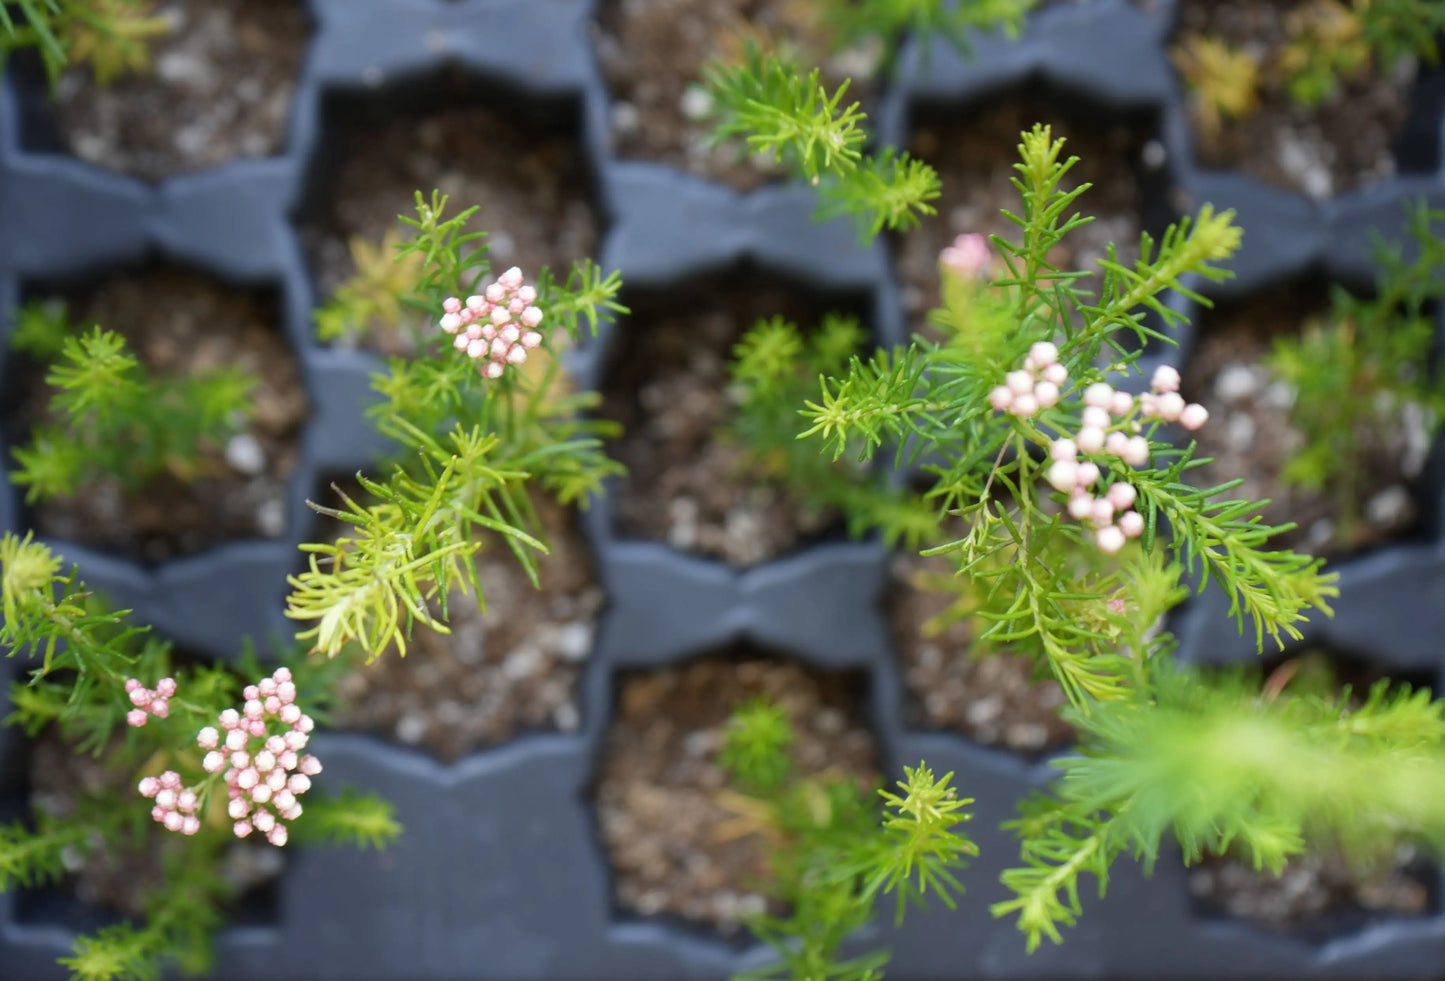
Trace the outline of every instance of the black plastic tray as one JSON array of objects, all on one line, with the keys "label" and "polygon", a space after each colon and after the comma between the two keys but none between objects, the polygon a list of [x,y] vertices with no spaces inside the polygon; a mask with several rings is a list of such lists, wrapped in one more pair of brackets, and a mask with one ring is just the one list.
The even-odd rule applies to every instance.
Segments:
[{"label": "black plastic tray", "polygon": [[[1093,900],[1063,945],[1028,955],[1013,923],[988,916],[1018,846],[997,829],[1023,793],[1048,781],[1050,766],[903,725],[902,687],[881,605],[888,556],[877,542],[823,545],[741,572],[655,544],[615,540],[606,499],[585,520],[609,602],[582,685],[582,728],[569,735],[531,735],[449,765],[367,735],[319,735],[328,782],[374,790],[393,800],[407,833],[386,852],[290,849],[272,922],[222,932],[214,977],[284,981],[448,979],[643,981],[724,978],[769,956],[692,929],[617,913],[588,798],[618,670],[670,664],[741,640],[818,666],[859,668],[869,676],[869,711],[889,773],[923,759],[979,801],[973,829],[981,846],[960,911],[915,915],[897,932],[884,921],[858,941],[892,943],[894,981],[952,978],[1438,978],[1445,963],[1445,915],[1353,923],[1326,943],[1272,934],[1241,922],[1205,918],[1192,907],[1182,866],[1166,857],[1149,880],[1128,860],[1117,864],[1106,901]],[[365,467],[380,447],[362,416],[375,359],[314,344],[309,323],[315,295],[294,227],[323,140],[325,93],[386,97],[398,86],[421,85],[445,63],[533,99],[572,104],[595,177],[605,230],[600,259],[633,286],[662,286],[745,261],[820,288],[869,291],[884,341],[901,338],[902,311],[886,245],[861,250],[846,223],[814,224],[808,187],[775,185],[744,195],[650,164],[616,161],[607,149],[608,98],[587,41],[593,0],[310,0],[317,27],[297,90],[286,152],[150,186],[60,156],[24,151],[19,135],[23,85],[0,92],[0,310],[12,309],[23,281],[81,276],[158,255],[232,281],[276,287],[312,405],[280,542],[237,542],[151,570],[65,542],[50,543],[90,581],[188,649],[220,658],[234,655],[239,637],[283,635],[285,578],[300,562],[295,546],[313,527],[304,502],[324,476]],[[1157,111],[1170,175],[1186,201],[1236,208],[1247,235],[1235,278],[1210,295],[1234,297],[1311,268],[1356,281],[1368,275],[1367,228],[1398,229],[1403,199],[1422,193],[1445,200],[1439,167],[1323,203],[1192,165],[1182,92],[1164,53],[1173,5],[1147,12],[1124,0],[1094,0],[1039,12],[1018,44],[982,36],[970,62],[938,43],[928,53],[910,47],[877,121],[881,136],[898,142],[914,104],[968,104],[1034,78],[1109,111]],[[1439,672],[1445,620],[1445,555],[1436,538],[1374,552],[1341,564],[1345,584],[1335,620],[1310,625],[1311,637],[1395,669]],[[0,894],[0,978],[57,979],[81,916],[21,917],[16,893]],[[1185,657],[1209,662],[1253,656],[1209,591],[1176,618]],[[574,354],[579,383],[594,387],[619,323]],[[0,731],[0,778],[16,786],[23,737]],[[0,526],[17,529],[22,512],[12,488],[0,494]],[[1443,133],[1438,114],[1415,127],[1436,157]],[[1437,466],[1424,493],[1441,501]]]}]

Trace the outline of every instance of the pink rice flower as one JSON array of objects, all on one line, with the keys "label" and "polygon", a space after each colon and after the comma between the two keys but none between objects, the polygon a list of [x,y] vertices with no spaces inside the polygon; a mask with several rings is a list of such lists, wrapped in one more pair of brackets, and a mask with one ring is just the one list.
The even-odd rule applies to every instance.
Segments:
[{"label": "pink rice flower", "polygon": [[167,677],[159,680],[154,690],[145,688],[139,680],[134,678],[127,679],[124,685],[129,701],[135,708],[129,711],[126,717],[128,725],[139,728],[145,725],[150,715],[163,719],[169,716],[169,699],[174,696],[177,690],[177,684],[174,678]]},{"label": "pink rice flower", "polygon": [[520,365],[527,360],[528,352],[540,346],[543,337],[536,328],[542,323],[543,311],[535,305],[537,291],[526,283],[519,267],[510,267],[480,294],[471,296],[464,301],[456,297],[445,299],[439,325],[444,332],[454,336],[453,347],[478,363],[479,370],[484,378],[500,378],[508,365]]}]

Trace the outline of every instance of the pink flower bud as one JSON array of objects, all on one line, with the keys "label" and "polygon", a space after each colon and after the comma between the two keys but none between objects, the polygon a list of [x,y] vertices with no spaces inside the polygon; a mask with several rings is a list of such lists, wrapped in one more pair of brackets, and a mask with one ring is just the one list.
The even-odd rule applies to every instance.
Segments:
[{"label": "pink flower bud", "polygon": [[292,682],[294,679],[291,671],[288,667],[282,666],[273,671],[272,679],[279,684]]},{"label": "pink flower bud", "polygon": [[485,293],[487,300],[493,304],[500,304],[506,301],[507,297],[507,289],[499,283],[493,283],[486,288]]},{"label": "pink flower bud", "polygon": [[169,811],[165,816],[162,822],[166,829],[173,832],[180,831],[184,822],[182,815],[178,812],[174,811]]},{"label": "pink flower bud", "polygon": [[243,797],[235,797],[230,800],[228,804],[228,814],[234,820],[239,820],[246,817],[250,813],[251,805],[249,801]]},{"label": "pink flower bud", "polygon": [[1067,509],[1070,515],[1077,520],[1085,522],[1092,514],[1094,499],[1086,492],[1080,491],[1071,498],[1068,504]]},{"label": "pink flower bud", "polygon": [[304,794],[310,789],[311,783],[310,779],[305,774],[299,773],[295,773],[290,776],[287,783],[287,789],[294,795],[298,796]]},{"label": "pink flower bud", "polygon": [[264,745],[265,750],[274,755],[278,755],[286,749],[285,740],[281,735],[278,734],[269,736]]},{"label": "pink flower bud", "polygon": [[181,812],[189,814],[195,811],[198,803],[197,795],[192,791],[188,790],[184,790],[178,795],[176,806]]},{"label": "pink flower bud", "polygon": [[1059,363],[1046,365],[1042,372],[1042,379],[1058,386],[1063,386],[1068,378],[1068,371],[1066,367]]},{"label": "pink flower bud", "polygon": [[184,834],[190,836],[198,833],[201,826],[200,819],[194,815],[189,815],[182,819],[180,831]]},{"label": "pink flower bud", "polygon": [[1115,390],[1105,382],[1097,382],[1088,386],[1084,393],[1084,401],[1086,406],[1098,408],[1105,408],[1110,405]]},{"label": "pink flower bud", "polygon": [[1173,422],[1178,420],[1185,406],[1183,398],[1175,392],[1162,393],[1158,398],[1158,414],[1166,421]]},{"label": "pink flower bud", "polygon": [[466,304],[467,308],[475,312],[483,312],[487,310],[490,305],[488,300],[485,296],[479,295],[471,295],[466,300]]},{"label": "pink flower bud", "polygon": [[1015,394],[1011,409],[1012,414],[1020,418],[1027,418],[1033,416],[1039,409],[1038,401],[1031,392],[1026,394]]},{"label": "pink flower bud", "polygon": [[520,336],[520,329],[514,324],[510,324],[498,331],[498,337],[509,345],[516,343]]},{"label": "pink flower bud", "polygon": [[138,791],[143,797],[150,798],[156,797],[160,790],[160,782],[154,777],[145,777],[138,783]]},{"label": "pink flower bud", "polygon": [[243,707],[243,714],[245,718],[254,720],[262,718],[265,713],[265,708],[261,701],[257,699],[251,699],[246,701]]},{"label": "pink flower bud", "polygon": [[278,766],[272,769],[266,776],[266,784],[273,793],[282,790],[286,786],[287,775],[286,770]]},{"label": "pink flower bud", "polygon": [[1110,525],[1099,529],[1095,533],[1096,543],[1099,549],[1106,554],[1114,554],[1121,550],[1125,543],[1125,536],[1119,528],[1114,525]]},{"label": "pink flower bud", "polygon": [[448,334],[455,334],[462,328],[463,324],[461,317],[457,314],[449,313],[440,318],[439,324],[441,330]]},{"label": "pink flower bud", "polygon": [[1088,453],[1098,452],[1104,446],[1105,440],[1104,432],[1101,428],[1093,427],[1084,427],[1079,433],[1077,439],[1077,445],[1080,451]]},{"label": "pink flower bud", "polygon": [[491,342],[490,349],[490,354],[493,359],[498,360],[503,359],[510,346],[509,343],[498,337]]},{"label": "pink flower bud", "polygon": [[280,816],[288,821],[294,821],[300,818],[303,812],[302,805],[298,802],[292,805],[291,807],[280,812]]},{"label": "pink flower bud", "polygon": [[127,693],[132,693],[141,688],[142,686],[140,680],[133,678],[125,680],[124,688]]},{"label": "pink flower bud", "polygon": [[274,694],[265,698],[263,705],[266,713],[272,715],[278,714],[282,705],[281,700]]},{"label": "pink flower bud", "polygon": [[1106,498],[1097,498],[1093,502],[1089,519],[1095,526],[1100,527],[1107,525],[1113,520],[1114,512],[1114,505]]},{"label": "pink flower bud", "polygon": [[1060,393],[1057,385],[1047,381],[1040,381],[1034,385],[1034,396],[1039,405],[1043,408],[1050,408],[1057,404]]},{"label": "pink flower bud", "polygon": [[1207,423],[1209,415],[1204,406],[1196,403],[1187,404],[1180,414],[1179,422],[1186,430],[1197,431]]},{"label": "pink flower bud", "polygon": [[162,719],[168,718],[169,712],[169,704],[167,699],[158,697],[153,700],[149,707],[150,713]]},{"label": "pink flower bud", "polygon": [[219,732],[213,727],[203,727],[199,732],[197,738],[197,744],[200,748],[207,749],[214,749],[219,743]]},{"label": "pink flower bud", "polygon": [[295,751],[288,749],[278,755],[278,765],[285,770],[289,771],[296,769],[298,762],[298,757]]},{"label": "pink flower bud", "polygon": [[1093,406],[1089,406],[1084,409],[1081,415],[1081,423],[1084,428],[1093,428],[1106,431],[1113,421],[1106,409]]},{"label": "pink flower bud", "polygon": [[525,349],[534,349],[540,346],[542,339],[542,335],[536,331],[528,331],[521,335],[520,342]]},{"label": "pink flower bud", "polygon": [[180,790],[183,786],[183,781],[179,774],[175,771],[166,770],[159,777],[159,781],[162,788],[176,790]]},{"label": "pink flower bud", "polygon": [[237,750],[230,753],[230,762],[231,766],[239,770],[247,768],[251,765],[251,757],[248,751],[242,750]]},{"label": "pink flower bud", "polygon": [[1076,459],[1077,449],[1075,442],[1067,438],[1061,438],[1053,442],[1050,448],[1050,455],[1052,459],[1059,461]]},{"label": "pink flower bud", "polygon": [[139,708],[143,708],[149,704],[153,697],[151,692],[144,688],[137,688],[130,691],[129,698],[132,704]]},{"label": "pink flower bud", "polygon": [[1145,524],[1143,516],[1137,512],[1132,510],[1124,512],[1119,518],[1118,525],[1122,533],[1128,538],[1136,538],[1143,534]]},{"label": "pink flower bud", "polygon": [[203,759],[202,766],[205,771],[209,773],[216,773],[226,766],[226,758],[224,754],[218,751],[214,751],[206,754]]},{"label": "pink flower bud", "polygon": [[1028,371],[1017,370],[1007,373],[1006,378],[1006,383],[1009,389],[1016,395],[1031,394],[1034,383],[1033,377]]},{"label": "pink flower bud", "polygon": [[475,360],[486,356],[491,346],[491,342],[481,338],[470,341],[466,349],[467,356]]},{"label": "pink flower bud", "polygon": [[456,297],[448,297],[443,302],[443,309],[446,314],[459,314],[463,305],[461,300]]},{"label": "pink flower bud", "polygon": [[166,677],[158,680],[156,689],[157,693],[166,698],[173,697],[177,690],[177,681],[172,677]]},{"label": "pink flower bud", "polygon": [[1129,437],[1123,432],[1119,431],[1115,431],[1108,434],[1105,443],[1105,450],[1112,455],[1121,457],[1127,452]]},{"label": "pink flower bud", "polygon": [[271,678],[263,678],[256,684],[257,694],[257,698],[264,699],[275,694],[276,686],[275,680]]},{"label": "pink flower bud", "polygon": [[532,306],[528,306],[521,312],[520,319],[524,326],[531,328],[537,327],[541,322],[543,318],[543,313],[538,307]]},{"label": "pink flower bud", "polygon": [[1049,469],[1046,476],[1049,483],[1056,489],[1062,492],[1070,492],[1075,488],[1078,482],[1079,465],[1071,460],[1061,460],[1054,463]]},{"label": "pink flower bud", "polygon": [[1168,393],[1177,392],[1181,382],[1181,377],[1176,369],[1167,365],[1162,365],[1156,369],[1153,375],[1151,385],[1155,392],[1162,393]]},{"label": "pink flower bud", "polygon": [[297,803],[294,795],[287,788],[275,793],[273,798],[274,806],[280,811],[287,811]]},{"label": "pink flower bud", "polygon": [[256,738],[264,738],[267,733],[267,728],[264,719],[256,719],[254,720],[248,720],[248,731],[250,736]]},{"label": "pink flower bud", "polygon": [[276,766],[276,755],[264,749],[254,757],[254,764],[258,771],[268,773]]},{"label": "pink flower bud", "polygon": [[524,305],[530,305],[534,304],[537,298],[537,291],[533,286],[525,285],[518,289],[516,296],[522,301]]},{"label": "pink flower bud", "polygon": [[1000,385],[991,390],[989,397],[990,404],[996,412],[1007,412],[1011,407],[1014,396],[1013,391],[1006,385]]},{"label": "pink flower bud", "polygon": [[294,729],[282,735],[288,749],[298,751],[305,748],[308,741],[308,737],[304,732]]},{"label": "pink flower bud", "polygon": [[258,785],[260,776],[256,769],[248,767],[239,772],[236,778],[236,785],[244,790],[250,790]]},{"label": "pink flower bud", "polygon": [[322,766],[319,760],[313,755],[308,754],[301,759],[299,764],[299,768],[302,773],[308,776],[314,776],[321,772]]},{"label": "pink flower bud", "polygon": [[281,721],[286,724],[294,724],[301,715],[301,708],[293,703],[284,705],[278,714]]},{"label": "pink flower bud", "polygon": [[290,704],[294,701],[297,695],[297,689],[294,683],[287,681],[278,683],[275,694],[283,705]]},{"label": "pink flower bud", "polygon": [[233,829],[237,838],[244,838],[250,835],[252,831],[252,826],[250,821],[238,821],[234,824]]},{"label": "pink flower bud", "polygon": [[488,361],[480,370],[483,376],[490,379],[495,379],[500,377],[505,371],[505,367],[503,363],[495,361]]},{"label": "pink flower bud", "polygon": [[126,717],[128,725],[139,728],[145,726],[148,718],[147,713],[142,709],[132,709],[127,713]]},{"label": "pink flower bud", "polygon": [[1147,419],[1156,419],[1159,413],[1158,398],[1158,394],[1150,392],[1142,394],[1139,399],[1140,411],[1143,416]]},{"label": "pink flower bud", "polygon": [[1030,356],[1041,368],[1057,362],[1059,353],[1055,344],[1045,341],[1033,343],[1030,350]]},{"label": "pink flower bud", "polygon": [[310,733],[314,727],[314,720],[308,715],[303,714],[294,725],[295,731],[303,733]]},{"label": "pink flower bud", "polygon": [[1111,414],[1116,417],[1123,417],[1128,415],[1133,411],[1135,403],[1133,397],[1126,392],[1115,392],[1110,401],[1108,408]]},{"label": "pink flower bud", "polygon": [[275,817],[271,812],[264,810],[259,810],[254,816],[253,821],[257,830],[263,833],[270,831],[275,825]]},{"label": "pink flower bud", "polygon": [[498,278],[497,282],[509,291],[516,290],[522,286],[524,281],[524,276],[519,267],[513,266],[504,271]]},{"label": "pink flower bud", "polygon": [[1122,481],[1116,481],[1108,490],[1107,495],[1109,500],[1117,510],[1124,511],[1131,507],[1135,502],[1137,495],[1136,489],[1131,485]]},{"label": "pink flower bud", "polygon": [[273,846],[280,847],[284,846],[288,840],[288,832],[285,824],[277,824],[268,834],[268,840]]},{"label": "pink flower bud", "polygon": [[233,709],[226,709],[219,715],[219,722],[222,728],[228,730],[235,729],[240,720],[239,713]]},{"label": "pink flower bud", "polygon": [[258,804],[263,804],[271,799],[273,792],[270,786],[264,783],[260,783],[251,789],[250,793],[253,800]]},{"label": "pink flower bud", "polygon": [[1123,460],[1133,466],[1143,466],[1149,462],[1150,453],[1148,441],[1142,436],[1137,435],[1129,438],[1125,453],[1121,454]]},{"label": "pink flower bud", "polygon": [[1100,471],[1096,464],[1086,461],[1078,465],[1078,485],[1085,488],[1090,487],[1097,482],[1100,476]]},{"label": "pink flower bud", "polygon": [[526,309],[526,304],[516,297],[513,297],[507,304],[508,312],[515,317],[520,315]]},{"label": "pink flower bud", "polygon": [[490,318],[491,322],[494,326],[500,327],[508,323],[511,319],[511,315],[508,310],[502,307],[498,307],[493,310]]},{"label": "pink flower bud", "polygon": [[243,700],[248,701],[256,701],[260,699],[261,695],[258,685],[253,684],[246,686],[243,690]]},{"label": "pink flower bud", "polygon": [[150,813],[153,821],[158,823],[163,822],[166,816],[169,812],[164,808],[157,806],[152,808]]},{"label": "pink flower bud", "polygon": [[506,357],[506,361],[512,364],[517,365],[524,363],[527,359],[527,352],[525,348],[520,345],[515,345],[508,350]]}]

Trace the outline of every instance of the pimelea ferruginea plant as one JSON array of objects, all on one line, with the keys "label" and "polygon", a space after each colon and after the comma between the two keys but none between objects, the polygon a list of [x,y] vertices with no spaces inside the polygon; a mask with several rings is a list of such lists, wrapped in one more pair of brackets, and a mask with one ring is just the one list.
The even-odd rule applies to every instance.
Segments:
[{"label": "pimelea ferruginea plant", "polygon": [[[539,539],[530,493],[548,493],[564,504],[584,506],[606,476],[621,469],[601,452],[602,438],[613,431],[611,424],[584,416],[598,396],[570,391],[557,355],[608,312],[618,312],[619,276],[604,276],[589,260],[576,264],[563,280],[544,269],[529,284],[522,269],[510,268],[493,278],[482,233],[465,231],[475,208],[447,217],[445,197],[434,193],[429,201],[417,192],[415,218],[405,218],[410,237],[397,243],[397,261],[424,257],[417,279],[398,283],[397,310],[416,310],[422,329],[415,358],[391,358],[386,372],[373,378],[381,400],[370,411],[380,432],[395,441],[397,452],[385,482],[357,475],[370,501],[345,500],[345,508],[313,507],[350,525],[339,541],[302,545],[311,556],[310,567],[292,580],[287,615],[311,625],[299,635],[329,657],[354,640],[373,658],[393,645],[402,655],[413,623],[446,632],[448,597],[455,589],[473,593],[484,604],[473,555],[491,538],[506,543],[535,583],[535,551],[547,548]],[[344,302],[317,315],[331,323],[348,308]]]},{"label": "pimelea ferruginea plant", "polygon": [[293,837],[380,847],[400,833],[387,802],[345,791],[309,795],[304,813],[298,798],[312,788],[310,778],[321,772],[321,761],[305,752],[314,715],[325,711],[341,662],[309,658],[295,645],[267,678],[248,651],[235,666],[178,664],[169,645],[126,623],[126,611],[109,610],[45,545],[7,533],[0,541],[0,643],[9,655],[27,660],[27,670],[8,687],[12,711],[5,721],[36,737],[60,738],[72,752],[100,755],[113,783],[80,782],[67,809],[53,812],[38,804],[28,818],[0,826],[0,889],[57,881],[76,868],[118,856],[147,855],[166,872],[144,895],[146,916],[78,937],[71,956],[60,961],[79,979],[153,979],[168,960],[190,973],[203,972],[211,961],[210,936],[221,924],[238,887],[223,874],[225,851],[236,838],[254,833],[279,847]]},{"label": "pimelea ferruginea plant", "polygon": [[[855,358],[802,407],[801,437],[833,455],[851,453],[865,460],[889,446],[900,464],[924,457],[938,511],[930,550],[954,561],[961,608],[979,622],[974,638],[984,651],[1000,646],[1035,657],[1061,683],[1068,697],[1067,715],[1081,734],[1080,752],[1057,761],[1064,775],[1048,792],[1025,802],[1015,823],[1023,861],[1001,877],[1012,898],[993,905],[996,916],[1016,916],[1030,949],[1080,916],[1080,876],[1094,875],[1102,892],[1112,863],[1126,851],[1152,865],[1167,834],[1178,841],[1187,861],[1234,846],[1256,865],[1278,872],[1287,858],[1320,843],[1364,855],[1403,838],[1445,848],[1445,704],[1403,686],[1379,685],[1361,706],[1311,693],[1266,690],[1238,677],[1205,676],[1177,667],[1163,617],[1189,593],[1184,575],[1225,591],[1242,626],[1283,647],[1309,614],[1326,614],[1337,587],[1315,558],[1270,547],[1276,529],[1258,521],[1259,502],[1226,500],[1230,487],[1193,488],[1184,477],[1196,463],[1187,435],[1208,424],[1207,412],[1179,397],[1177,371],[1156,367],[1143,395],[1120,391],[1147,349],[1159,350],[1181,316],[1163,301],[1171,289],[1207,303],[1184,283],[1222,279],[1242,236],[1231,216],[1206,206],[1156,239],[1145,234],[1135,264],[1124,265],[1110,252],[1096,273],[1058,269],[1048,260],[1058,242],[1089,219],[1072,211],[1089,186],[1062,192],[1059,180],[1073,164],[1045,126],[1023,133],[1015,183],[1022,197],[1016,241],[963,236],[940,254],[944,303],[929,317],[943,339],[916,338],[906,349]],[[766,139],[811,141],[828,120],[791,130],[752,109],[736,111],[723,125],[732,133],[762,127]],[[880,183],[857,210],[879,214],[903,199]]]}]

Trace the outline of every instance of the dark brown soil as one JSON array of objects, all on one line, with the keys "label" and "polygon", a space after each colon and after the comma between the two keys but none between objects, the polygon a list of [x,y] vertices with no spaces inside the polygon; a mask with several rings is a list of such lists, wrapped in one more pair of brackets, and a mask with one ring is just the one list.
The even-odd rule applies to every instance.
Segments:
[{"label": "dark brown soil", "polygon": [[[101,479],[71,497],[43,501],[34,508],[33,521],[40,534],[130,554],[148,562],[159,562],[237,538],[278,537],[284,532],[285,484],[296,462],[299,434],[307,415],[307,402],[293,354],[280,332],[274,299],[219,284],[199,274],[174,268],[160,267],[112,278],[69,305],[72,324],[99,324],[124,336],[134,354],[154,372],[177,375],[233,366],[253,375],[252,415],[242,432],[226,446],[209,447],[201,456],[198,478],[188,483],[175,476],[161,477],[139,491],[127,492],[112,478]],[[20,390],[12,440],[26,442],[31,427],[46,417],[50,391],[40,370],[23,364],[15,366]]]},{"label": "dark brown soil", "polygon": [[953,568],[947,557],[900,553],[894,557],[891,568],[892,584],[888,604],[893,640],[902,666],[907,695],[906,718],[909,726],[957,731],[975,742],[1031,756],[1072,742],[1074,731],[1057,714],[1068,701],[1061,687],[1051,678],[1035,678],[1034,663],[1025,656],[1003,652],[980,655],[972,647],[972,625],[966,619],[933,626],[929,623],[949,610],[952,595],[930,586],[930,581],[953,576]]},{"label": "dark brown soil", "polygon": [[1196,102],[1189,100],[1198,160],[1205,166],[1238,169],[1277,186],[1293,188],[1320,199],[1389,177],[1396,171],[1391,147],[1406,119],[1413,67],[1406,66],[1392,78],[1371,70],[1359,78],[1341,78],[1339,97],[1315,109],[1296,106],[1272,66],[1288,39],[1285,20],[1291,12],[1306,7],[1310,0],[1186,0],[1181,4],[1172,45],[1194,34],[1222,40],[1232,48],[1254,52],[1261,67],[1262,88],[1258,110],[1241,120],[1226,120],[1215,130],[1204,123]]},{"label": "dark brown soil", "polygon": [[628,677],[621,683],[615,717],[606,737],[596,799],[601,836],[614,873],[614,899],[623,910],[640,915],[667,914],[708,924],[733,934],[748,913],[761,911],[768,903],[755,886],[768,875],[763,836],[739,828],[739,813],[726,807],[729,780],[715,761],[731,711],[748,699],[762,694],[787,711],[798,736],[791,751],[796,776],[831,772],[856,778],[862,788],[879,781],[877,748],[859,713],[857,687],[841,676],[811,673],[794,664],[744,656],[701,660],[676,668]]},{"label": "dark brown soil", "polygon": [[1328,492],[1312,492],[1285,484],[1281,478],[1286,459],[1303,443],[1303,435],[1288,422],[1293,399],[1288,387],[1276,381],[1261,363],[1277,335],[1300,332],[1308,320],[1325,312],[1325,291],[1318,283],[1299,283],[1271,290],[1243,303],[1217,309],[1201,317],[1198,342],[1184,370],[1182,394],[1210,410],[1209,423],[1195,434],[1199,457],[1214,457],[1214,462],[1189,472],[1192,483],[1208,487],[1239,477],[1245,482],[1227,496],[1273,502],[1263,513],[1266,523],[1297,522],[1298,528],[1270,539],[1275,546],[1298,548],[1315,555],[1338,555],[1407,533],[1418,518],[1411,486],[1423,467],[1430,441],[1423,420],[1402,412],[1400,424],[1372,434],[1369,457],[1359,476],[1363,517],[1347,540],[1341,537],[1338,501]]},{"label": "dark brown soil", "polygon": [[[594,256],[600,225],[592,205],[589,173],[576,135],[545,132],[478,106],[447,108],[423,114],[379,117],[364,116],[328,134],[327,144],[339,162],[333,176],[319,185],[319,208],[299,229],[314,274],[318,298],[327,299],[357,271],[350,244],[356,236],[375,248],[392,228],[404,237],[410,230],[398,221],[397,215],[415,216],[414,192],[438,190],[449,196],[448,214],[479,206],[467,230],[485,232],[494,274],[516,264],[532,282],[545,265],[564,278],[573,262]],[[414,354],[416,349],[409,329],[372,331],[365,345],[386,354]]]},{"label": "dark brown soil", "polygon": [[1427,913],[1430,903],[1429,891],[1422,878],[1413,848],[1402,846],[1389,867],[1366,871],[1355,871],[1338,855],[1307,854],[1291,859],[1278,879],[1267,871],[1256,872],[1246,859],[1211,856],[1190,870],[1190,892],[1206,908],[1278,930],[1303,930],[1329,916],[1361,911],[1410,916]]},{"label": "dark brown soil", "polygon": [[[130,916],[144,916],[146,896],[163,885],[163,857],[184,849],[190,841],[147,820],[133,848],[102,848],[70,849],[62,856],[68,874],[65,886],[85,905],[115,910]],[[136,773],[114,767],[110,760],[122,747],[119,737],[101,758],[78,752],[51,726],[33,744],[30,764],[31,804],[42,812],[57,818],[69,817],[89,798],[135,795]],[[220,873],[235,889],[236,896],[272,881],[281,873],[284,863],[283,851],[259,840],[229,843],[224,849]]]},{"label": "dark brown soil", "polygon": [[1050,258],[1060,270],[1092,270],[1107,253],[1108,244],[1117,243],[1120,261],[1133,262],[1143,226],[1139,179],[1148,133],[1116,121],[1101,128],[1081,127],[1059,112],[1049,99],[1019,92],[981,106],[934,117],[911,131],[909,152],[936,167],[942,183],[942,196],[934,203],[938,214],[897,240],[896,259],[904,305],[913,331],[924,330],[926,313],[940,305],[938,260],[940,251],[962,233],[997,234],[1014,243],[1021,241],[1021,229],[1002,215],[1003,208],[1020,215],[1022,198],[1010,180],[1015,177],[1021,134],[1040,122],[1050,126],[1054,138],[1066,138],[1062,156],[1080,158],[1060,184],[1066,190],[1087,182],[1094,185],[1076,201],[1076,210],[1096,219],[1064,238]]},{"label": "dark brown soil", "polygon": [[339,706],[332,717],[337,727],[385,733],[403,744],[422,746],[449,762],[478,747],[501,743],[521,732],[542,729],[573,731],[581,722],[575,693],[581,668],[592,649],[596,623],[605,601],[587,547],[575,527],[575,514],[540,500],[541,534],[552,551],[538,560],[540,589],[533,587],[512,552],[498,540],[477,560],[487,611],[479,613],[475,595],[452,594],[449,601],[450,636],[417,626],[405,659],[390,651],[338,681]]},{"label": "dark brown soil", "polygon": [[244,157],[276,155],[284,145],[294,86],[312,29],[302,0],[163,0],[154,12],[171,20],[173,31],[152,44],[151,71],[123,76],[102,87],[85,65],[65,71],[56,93],[60,126],[73,153],[86,161],[154,181]]},{"label": "dark brown soil", "polygon": [[779,313],[805,329],[818,322],[830,307],[809,304],[799,291],[751,274],[734,274],[719,280],[659,294],[625,298],[633,313],[620,323],[620,348],[603,383],[602,415],[623,424],[623,436],[609,447],[608,454],[628,467],[615,500],[617,527],[623,535],[664,541],[679,549],[722,559],[741,568],[784,554],[805,541],[837,530],[837,515],[811,512],[777,481],[751,473],[745,447],[732,440],[724,430],[737,405],[729,390],[728,364],[734,345],[759,318]]},{"label": "dark brown soil", "polygon": [[871,103],[872,81],[880,63],[877,46],[852,47],[834,54],[828,29],[817,20],[819,5],[808,0],[602,0],[594,28],[596,51],[612,96],[611,138],[618,157],[665,162],[700,177],[720,181],[746,191],[783,174],[769,158],[757,158],[735,143],[710,147],[712,104],[700,85],[702,67],[714,57],[740,58],[747,38],[765,38],[794,53],[802,66],[822,66],[824,82],[831,92],[845,79],[853,78],[844,102],[861,101],[865,112]]}]

